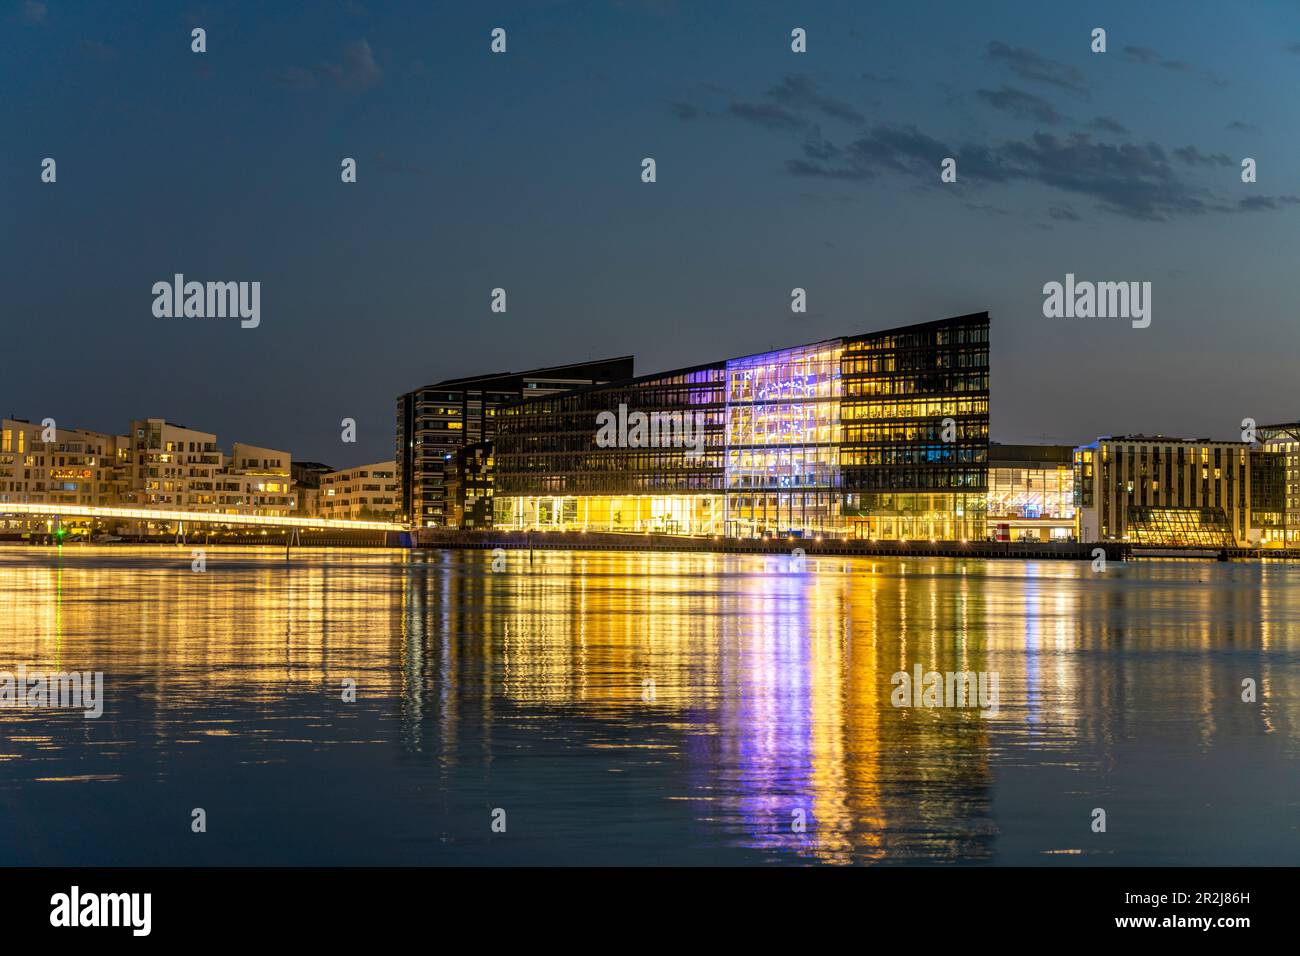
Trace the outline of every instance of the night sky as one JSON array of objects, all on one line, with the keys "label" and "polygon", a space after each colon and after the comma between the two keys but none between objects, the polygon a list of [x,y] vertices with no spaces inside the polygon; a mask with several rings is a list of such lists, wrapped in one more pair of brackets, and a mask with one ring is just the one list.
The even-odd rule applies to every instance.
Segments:
[{"label": "night sky", "polygon": [[[392,456],[396,394],[442,378],[632,353],[640,373],[986,309],[992,314],[992,439],[1076,443],[1119,432],[1236,438],[1243,416],[1263,422],[1299,419],[1297,281],[1300,270],[1300,7],[1279,3],[863,3],[657,2],[108,4],[43,2],[0,4],[0,414],[122,432],[131,417],[158,416],[237,439],[342,467]],[[1152,282],[1152,326],[1138,331],[1123,320],[1044,318],[1042,286],[1069,273],[1086,280]],[[262,282],[261,322],[153,317],[151,286],[179,271],[192,279]],[[358,420],[358,444],[340,444],[341,418]],[[808,314],[790,313],[790,289],[807,288]],[[957,158],[958,183],[940,183],[939,162]],[[489,32],[507,29],[508,53],[492,55]],[[791,53],[791,28],[807,29],[808,53]],[[507,289],[508,313],[489,311],[491,289]],[[358,160],[358,183],[340,182],[342,158]],[[1241,158],[1258,161],[1258,183],[1241,183]],[[190,52],[193,26],[206,28],[208,53]],[[641,159],[655,157],[659,182],[641,183]],[[57,184],[41,183],[42,158],[57,159]],[[1107,29],[1107,53],[1090,52],[1092,28]]]}]

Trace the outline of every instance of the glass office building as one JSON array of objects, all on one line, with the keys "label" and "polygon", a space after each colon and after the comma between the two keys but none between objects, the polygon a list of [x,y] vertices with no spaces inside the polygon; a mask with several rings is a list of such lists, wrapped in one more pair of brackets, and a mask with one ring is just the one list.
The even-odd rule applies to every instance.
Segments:
[{"label": "glass office building", "polygon": [[[720,497],[725,486],[725,368],[715,365],[680,370],[523,401],[499,411],[494,452],[494,526],[512,528],[631,531],[695,534],[722,534],[724,510]],[[631,441],[601,447],[596,419],[603,413],[613,413],[625,422],[636,414],[692,417],[692,444]]]},{"label": "glass office building", "polygon": [[989,320],[986,312],[921,325],[853,337],[845,341],[842,365],[844,384],[842,467],[845,525],[851,536],[893,540],[975,540],[986,536],[989,423]]},{"label": "glass office building", "polygon": [[923,540],[977,539],[985,535],[988,439],[988,314],[978,313],[894,330],[835,339],[526,400],[499,410],[496,423],[494,522],[499,528],[646,532],[744,537],[774,535]]},{"label": "glass office building", "polygon": [[987,513],[990,538],[1001,541],[1045,541],[1074,539],[1076,533],[1075,524],[1073,447],[1065,445],[1013,445],[989,443]]},{"label": "glass office building", "polygon": [[516,372],[446,380],[400,395],[396,404],[396,464],[399,511],[413,526],[424,527],[445,526],[451,517],[444,487],[446,463],[453,460],[462,448],[492,439],[497,408],[531,395],[548,395],[591,383],[625,379],[633,374],[633,357],[622,357]]}]

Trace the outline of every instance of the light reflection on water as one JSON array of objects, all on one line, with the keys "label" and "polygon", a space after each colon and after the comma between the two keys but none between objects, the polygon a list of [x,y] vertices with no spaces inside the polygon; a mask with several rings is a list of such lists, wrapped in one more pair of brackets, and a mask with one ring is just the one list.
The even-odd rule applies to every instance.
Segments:
[{"label": "light reflection on water", "polygon": [[[288,564],[281,549],[209,548],[207,573],[191,573],[188,548],[0,548],[0,669],[104,671],[106,707],[99,721],[66,711],[0,708],[0,863],[890,863],[1294,863],[1300,858],[1297,808],[1300,567],[1149,562],[1091,573],[1090,563],[811,558],[799,574],[780,556],[577,553],[512,553],[498,574],[489,552],[296,551]],[[891,675],[920,663],[924,670],[997,672],[999,711],[893,708]],[[190,833],[190,808],[205,807],[210,831]],[[1241,678],[1258,680],[1259,703],[1241,702]],[[1091,832],[1092,808],[1107,809],[1108,833]],[[507,833],[490,833],[491,811],[507,810]],[[357,681],[357,703],[341,701],[343,679]]]}]

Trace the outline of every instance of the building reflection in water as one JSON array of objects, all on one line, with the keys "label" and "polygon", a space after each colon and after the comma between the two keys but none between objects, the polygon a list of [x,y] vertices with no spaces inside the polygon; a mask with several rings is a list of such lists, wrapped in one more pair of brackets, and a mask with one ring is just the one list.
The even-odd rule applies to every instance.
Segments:
[{"label": "building reflection in water", "polygon": [[[677,795],[695,802],[702,832],[725,833],[738,844],[801,854],[832,861],[917,857],[984,858],[992,828],[988,814],[987,719],[968,712],[897,710],[890,704],[891,675],[920,662],[925,670],[986,670],[994,666],[987,628],[971,628],[972,605],[980,617],[987,579],[954,565],[938,573],[922,565],[809,559],[804,570],[791,570],[788,558],[538,553],[530,571],[492,573],[489,555],[416,555],[406,576],[405,738],[432,752],[454,752],[455,720],[474,720],[476,735],[491,724],[495,708],[631,723],[643,733],[625,746],[664,747],[687,756],[691,792]],[[477,713],[439,706],[437,723],[425,721],[428,697],[439,701],[475,684]],[[440,634],[439,664],[415,678],[423,650],[422,634]],[[653,681],[653,700],[646,700],[645,681]]]},{"label": "building reflection in water", "polygon": [[[231,724],[213,703],[237,700],[263,709],[290,696],[299,710],[346,738],[350,713],[336,704],[343,679],[397,717],[398,763],[431,768],[450,789],[467,769],[489,777],[495,764],[533,752],[574,754],[609,773],[605,805],[647,807],[667,801],[688,806],[694,842],[754,849],[781,859],[839,862],[992,861],[1012,819],[995,812],[1000,776],[1042,762],[1100,780],[1136,739],[1157,754],[1194,740],[1206,752],[1221,742],[1281,733],[1295,758],[1297,580],[1285,566],[1149,563],[1093,574],[1089,564],[809,558],[801,569],[786,556],[511,552],[497,572],[490,552],[301,552],[288,563],[268,551],[212,550],[206,575],[190,574],[187,549],[124,549],[107,554],[67,548],[56,560],[0,552],[0,668],[103,670],[111,693],[139,699],[157,740],[185,744]],[[997,673],[998,711],[892,706],[893,674],[922,671]],[[1258,679],[1259,704],[1239,707],[1242,677]],[[26,728],[31,714],[0,711],[0,727]],[[617,775],[634,765],[652,772],[623,788]]]}]

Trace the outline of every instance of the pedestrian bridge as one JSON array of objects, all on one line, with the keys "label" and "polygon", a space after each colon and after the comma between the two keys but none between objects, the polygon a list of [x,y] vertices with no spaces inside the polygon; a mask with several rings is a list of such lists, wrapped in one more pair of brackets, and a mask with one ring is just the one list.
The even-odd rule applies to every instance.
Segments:
[{"label": "pedestrian bridge", "polygon": [[124,521],[142,520],[160,522],[181,522],[187,524],[221,524],[235,526],[271,527],[304,530],[318,529],[339,530],[406,531],[406,525],[391,522],[335,519],[296,515],[284,516],[266,516],[180,510],[38,503],[0,503],[0,517],[12,515],[29,515],[64,518],[89,518]]}]

